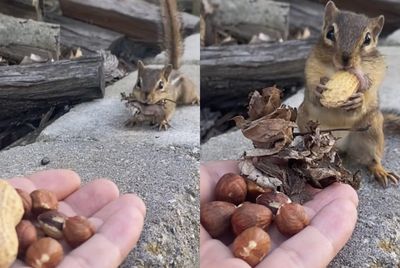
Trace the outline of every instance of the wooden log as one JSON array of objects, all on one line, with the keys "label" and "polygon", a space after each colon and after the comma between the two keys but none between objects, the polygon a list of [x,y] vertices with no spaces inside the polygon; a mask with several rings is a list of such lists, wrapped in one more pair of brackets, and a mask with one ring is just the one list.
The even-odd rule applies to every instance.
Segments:
[{"label": "wooden log", "polygon": [[31,19],[37,19],[37,14],[35,9],[33,8],[26,8],[26,6],[18,4],[15,3],[10,0],[6,1],[0,1],[0,10],[2,14],[8,15],[20,18]]},{"label": "wooden log", "polygon": [[273,40],[286,39],[288,35],[289,27],[289,4],[280,2],[268,1],[254,1],[232,0],[228,1],[224,0],[208,0],[208,2],[213,8],[213,12],[212,17],[213,23],[217,28],[227,32],[235,38],[246,43],[255,35],[262,33],[268,34]]},{"label": "wooden log", "polygon": [[[134,39],[147,42],[159,42],[159,36],[158,29],[161,24],[160,18],[159,7],[150,3],[140,0],[122,0],[118,1],[110,0],[88,0],[84,1],[78,0],[61,0],[60,2],[63,15],[73,18],[91,23],[125,34]],[[194,32],[199,22],[199,18],[186,13],[182,13],[185,34],[190,34]]]},{"label": "wooden log", "polygon": [[239,100],[245,103],[249,92],[275,84],[279,86],[291,86],[303,83],[305,61],[315,40],[294,40],[281,43],[249,45],[222,46],[206,47],[201,49],[201,89],[202,101],[206,106],[221,109],[235,106]]},{"label": "wooden log", "polygon": [[123,36],[122,34],[90,24],[55,14],[47,14],[45,20],[49,22],[61,25],[61,46],[71,48],[76,48],[80,47],[83,51],[85,56],[89,52],[93,53],[99,50],[106,50],[110,49],[111,44]]},{"label": "wooden log", "polygon": [[289,28],[291,33],[294,33],[302,29],[307,28],[309,29],[312,38],[315,38],[319,36],[322,28],[324,12],[324,6],[320,4],[313,2],[309,0],[283,0],[290,3],[289,20]]},{"label": "wooden log", "polygon": [[5,47],[11,47],[14,45],[19,45],[27,47],[37,48],[49,51],[52,55],[54,59],[58,60],[60,53],[60,26],[58,25],[30,20],[16,18],[11,16],[4,15],[0,13],[0,34],[0,46]]},{"label": "wooden log", "polygon": [[99,55],[73,60],[63,60],[50,63],[40,64],[5,66],[0,67],[0,105],[1,109],[0,118],[0,129],[10,122],[27,121],[37,118],[54,106],[60,106],[78,103],[94,99],[103,97],[105,84],[103,70],[103,58]]}]

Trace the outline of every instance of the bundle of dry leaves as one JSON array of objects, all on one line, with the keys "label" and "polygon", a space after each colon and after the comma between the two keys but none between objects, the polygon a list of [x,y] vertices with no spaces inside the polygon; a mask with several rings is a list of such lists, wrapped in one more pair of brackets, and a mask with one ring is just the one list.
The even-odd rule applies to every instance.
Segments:
[{"label": "bundle of dry leaves", "polygon": [[156,104],[145,104],[140,102],[136,99],[132,93],[127,96],[125,93],[121,93],[121,101],[126,101],[125,104],[129,111],[131,116],[129,120],[125,122],[126,125],[131,127],[137,124],[141,124],[142,123],[147,122],[151,124],[155,124],[161,122],[165,117],[165,101],[162,101]]},{"label": "bundle of dry leaves", "polygon": [[245,137],[251,140],[255,148],[245,152],[239,166],[243,174],[261,186],[275,189],[283,192],[294,201],[302,203],[310,198],[305,188],[307,184],[317,188],[324,188],[335,182],[349,183],[353,188],[358,189],[361,176],[357,173],[353,174],[342,166],[341,160],[334,146],[336,141],[335,137],[329,132],[320,130],[316,122],[309,121],[307,133],[295,133],[297,110],[281,104],[281,91],[275,87],[270,87],[262,90],[262,95],[256,90],[252,95],[249,103],[248,120],[241,116],[233,118]]}]

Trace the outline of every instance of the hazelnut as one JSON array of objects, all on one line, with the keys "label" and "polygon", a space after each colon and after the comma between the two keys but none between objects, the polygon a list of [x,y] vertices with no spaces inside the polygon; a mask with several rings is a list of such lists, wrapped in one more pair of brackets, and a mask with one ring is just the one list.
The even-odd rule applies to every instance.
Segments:
[{"label": "hazelnut", "polygon": [[63,254],[63,249],[60,243],[52,238],[46,237],[47,238],[42,238],[33,243],[27,250],[26,254],[25,263],[34,268],[54,268],[62,261],[64,253]]},{"label": "hazelnut", "polygon": [[55,239],[60,240],[63,236],[63,227],[65,222],[66,216],[63,214],[57,211],[53,210],[46,212],[39,215],[37,219],[40,227],[46,235],[47,235]]},{"label": "hazelnut", "polygon": [[32,199],[30,195],[25,191],[20,189],[16,189],[17,192],[21,198],[23,204],[24,212],[24,216],[22,216],[26,219],[30,217],[32,208]]},{"label": "hazelnut", "polygon": [[285,204],[280,207],[275,218],[275,222],[278,229],[282,234],[287,235],[292,235],[296,234],[305,228],[311,222],[303,206],[299,204],[295,203],[288,203],[290,204]]},{"label": "hazelnut", "polygon": [[89,239],[89,238],[93,236],[95,232],[95,228],[88,219],[82,216],[75,216],[73,217],[67,218],[64,225],[63,234],[65,239],[70,246],[74,248],[79,246]]},{"label": "hazelnut", "polygon": [[231,222],[235,235],[238,235],[245,230],[251,227],[256,226],[261,228],[265,230],[268,228],[272,221],[273,216],[271,211],[266,207],[262,205],[250,203],[245,203],[238,207],[232,215]]},{"label": "hazelnut", "polygon": [[30,195],[32,199],[32,212],[36,215],[38,215],[50,210],[57,210],[58,208],[58,201],[56,196],[54,193],[47,190],[39,189],[41,190],[37,190],[33,191]]},{"label": "hazelnut", "polygon": [[247,193],[247,187],[245,179],[241,176],[236,174],[231,173],[227,173],[221,177],[217,184],[215,188],[215,196],[217,201],[224,201],[232,203],[238,205],[245,201]]},{"label": "hazelnut", "polygon": [[253,267],[260,263],[265,256],[267,255],[271,248],[271,241],[269,236],[267,232],[262,229],[258,227],[252,227],[245,230],[240,235],[236,237],[233,243],[233,253],[235,257],[242,259],[248,263],[252,267]]},{"label": "hazelnut", "polygon": [[257,197],[264,193],[272,190],[268,188],[264,188],[257,184],[253,181],[248,179],[246,179],[247,189],[247,195],[246,200],[247,200],[251,202],[255,202]]},{"label": "hazelnut", "polygon": [[201,206],[200,215],[201,223],[203,226],[212,237],[215,238],[220,236],[230,229],[231,221],[231,217],[236,208],[234,204],[222,201],[214,201],[204,204],[206,205]]},{"label": "hazelnut", "polygon": [[257,197],[256,202],[258,204],[264,205],[270,209],[275,216],[278,210],[282,205],[287,203],[291,203],[291,202],[290,198],[283,193],[282,192],[274,191],[270,191],[272,192],[267,192]]},{"label": "hazelnut", "polygon": [[37,240],[37,234],[35,226],[29,221],[27,220],[22,220],[16,227],[16,231],[18,239],[19,247],[18,251],[21,255],[25,254],[26,251],[29,246]]}]

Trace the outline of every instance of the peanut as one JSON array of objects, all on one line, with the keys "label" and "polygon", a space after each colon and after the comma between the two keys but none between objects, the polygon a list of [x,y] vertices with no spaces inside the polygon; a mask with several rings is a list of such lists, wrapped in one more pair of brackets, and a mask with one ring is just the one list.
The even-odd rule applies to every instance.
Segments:
[{"label": "peanut", "polygon": [[6,268],[10,267],[15,260],[17,256],[18,250],[18,239],[15,227],[21,220],[24,213],[24,210],[21,198],[13,187],[9,183],[4,180],[0,180],[0,268]]},{"label": "peanut", "polygon": [[352,95],[359,89],[360,83],[356,76],[348,72],[343,71],[339,71],[333,75],[326,85],[327,89],[322,93],[321,104],[328,108],[334,108],[338,107],[347,101],[351,95]]}]

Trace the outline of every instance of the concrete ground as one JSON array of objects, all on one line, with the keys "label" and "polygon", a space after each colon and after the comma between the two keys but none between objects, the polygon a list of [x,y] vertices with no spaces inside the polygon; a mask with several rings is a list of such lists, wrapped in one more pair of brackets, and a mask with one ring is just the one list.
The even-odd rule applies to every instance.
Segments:
[{"label": "concrete ground", "polygon": [[[120,267],[199,267],[199,174],[198,170],[200,155],[199,131],[200,117],[199,106],[179,107],[171,123],[172,129],[161,132],[148,126],[128,129],[123,126],[129,115],[120,99],[120,92],[129,92],[136,83],[136,72],[106,88],[105,98],[78,105],[43,131],[36,143],[0,152],[0,177],[4,178],[31,173],[39,170],[55,168],[66,168],[74,170],[81,175],[84,183],[102,177],[109,178],[118,185],[121,193],[135,192],[143,199],[147,207],[147,216],[145,220],[144,230],[137,246]],[[199,35],[187,38],[183,70],[189,76],[199,85]],[[43,157],[48,157],[52,162],[44,167],[39,164]]]},{"label": "concrete ground", "polygon": [[[384,189],[363,169],[363,179],[361,187],[358,193],[360,201],[359,206],[359,218],[354,232],[351,239],[344,248],[331,263],[329,267],[388,267],[400,267],[400,195],[399,186],[392,186]],[[251,142],[244,138],[240,131],[236,130],[213,138],[201,146],[201,157],[202,161],[225,159],[238,159],[244,150],[252,147]],[[381,51],[385,55],[388,66],[388,71],[380,92],[381,108],[399,110],[400,90],[400,46],[382,47]],[[385,156],[383,162],[385,167],[400,174],[400,135],[398,136],[386,136]],[[303,91],[300,92],[286,101],[289,106],[298,107],[303,98]],[[360,167],[350,167],[355,170]]]}]

